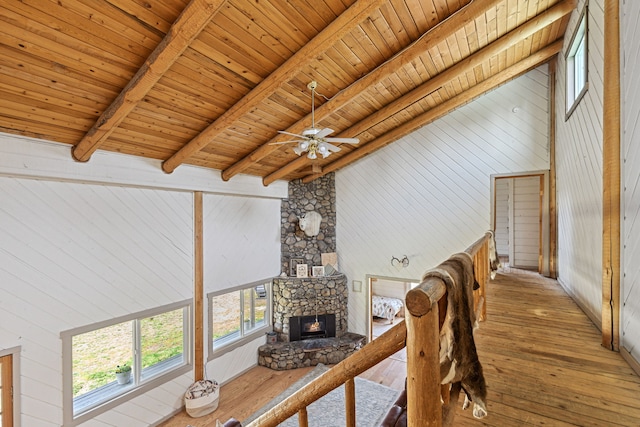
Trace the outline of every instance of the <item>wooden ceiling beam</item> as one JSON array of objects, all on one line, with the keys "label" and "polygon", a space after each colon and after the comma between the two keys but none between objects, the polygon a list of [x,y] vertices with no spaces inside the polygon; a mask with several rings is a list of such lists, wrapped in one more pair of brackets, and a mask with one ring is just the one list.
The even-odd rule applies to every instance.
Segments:
[{"label": "wooden ceiling beam", "polygon": [[319,52],[323,52],[327,46],[332,46],[358,24],[369,16],[385,2],[385,0],[359,0],[292,56],[288,60],[224,113],[215,121],[163,163],[162,168],[166,173],[170,173],[192,156],[203,148],[262,100],[269,96],[298,73],[301,67],[313,59]]},{"label": "wooden ceiling beam", "polygon": [[184,51],[201,32],[215,15],[226,0],[192,0],[185,8],[162,40],[114,101],[102,114],[93,126],[80,141],[72,148],[71,152],[74,159],[84,162],[89,160],[92,154],[100,147],[127,116],[146,95],[166,72],[178,59]]},{"label": "wooden ceiling beam", "polygon": [[[486,13],[489,9],[497,6],[503,0],[474,0],[448,18],[426,32],[418,39],[393,57],[337,94],[324,104],[316,109],[315,113],[316,123],[321,121],[341,108],[359,95],[370,86],[396,72],[398,68],[421,55],[430,48],[446,40],[449,36]],[[270,144],[278,141],[278,136],[262,145],[251,153],[222,172],[222,179],[226,181],[281,147]],[[309,117],[309,115],[288,129],[289,132],[296,133],[304,129]],[[345,132],[340,135],[347,135]]]},{"label": "wooden ceiling beam", "polygon": [[[446,84],[464,74],[471,71],[487,59],[495,56],[572,12],[576,4],[576,0],[565,0],[542,13],[532,18],[469,57],[459,62],[376,112],[348,129],[338,136],[356,136],[406,108]],[[311,161],[304,156],[293,161],[276,171],[263,178],[263,184],[266,186],[281,178],[306,166]]]},{"label": "wooden ceiling beam", "polygon": [[339,169],[407,135],[462,106],[481,95],[546,62],[560,51],[564,40],[560,39],[497,74],[470,88],[464,92],[454,97],[374,140],[325,166],[320,173],[309,175],[301,179],[305,184],[319,177]]}]

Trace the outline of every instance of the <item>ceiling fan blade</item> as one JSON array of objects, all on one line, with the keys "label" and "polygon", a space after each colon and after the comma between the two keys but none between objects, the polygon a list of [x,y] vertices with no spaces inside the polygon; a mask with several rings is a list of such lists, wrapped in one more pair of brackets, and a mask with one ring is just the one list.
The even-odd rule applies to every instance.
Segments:
[{"label": "ceiling fan blade", "polygon": [[278,131],[278,133],[294,136],[300,138],[307,138],[304,135],[296,134],[284,131]]},{"label": "ceiling fan blade", "polygon": [[343,143],[358,144],[360,139],[356,138],[346,138],[334,137],[324,138],[328,142]]},{"label": "ceiling fan blade", "polygon": [[329,128],[324,128],[320,130],[315,136],[316,139],[322,138],[334,132],[335,131]]},{"label": "ceiling fan blade", "polygon": [[331,144],[327,142],[324,143],[328,150],[329,150],[333,152],[337,152],[341,150],[341,148],[332,144]]},{"label": "ceiling fan blade", "polygon": [[282,141],[269,143],[269,145],[279,145],[293,143],[298,143],[304,141],[302,140],[288,140],[286,141]]}]

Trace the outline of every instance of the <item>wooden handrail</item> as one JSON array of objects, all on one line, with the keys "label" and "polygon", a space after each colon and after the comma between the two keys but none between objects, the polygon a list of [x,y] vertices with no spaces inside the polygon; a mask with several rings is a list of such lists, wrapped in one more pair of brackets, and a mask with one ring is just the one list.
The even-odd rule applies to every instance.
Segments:
[{"label": "wooden handrail", "polygon": [[487,232],[480,238],[470,245],[464,252],[468,253],[469,255],[474,256],[482,249],[483,245],[486,245],[491,237],[491,233]]},{"label": "wooden handrail", "polygon": [[405,347],[407,332],[405,321],[396,325],[380,336],[367,344],[347,358],[340,362],[289,397],[246,426],[243,427],[272,427],[276,426],[316,400],[382,361]]},{"label": "wooden handrail", "polygon": [[[274,427],[295,414],[299,413],[299,427],[308,427],[307,406],[345,383],[346,427],[355,427],[355,387],[354,378],[374,366],[403,348],[407,346],[407,427],[439,427],[443,425],[443,406],[441,398],[439,351],[439,338],[441,323],[439,306],[446,309],[446,286],[442,280],[429,275],[423,282],[408,292],[405,298],[406,312],[405,319],[371,342],[321,375],[244,427]],[[464,251],[473,257],[476,280],[481,288],[474,293],[476,314],[482,313],[477,318],[483,321],[486,316],[486,295],[485,288],[489,274],[488,247],[492,234],[488,232]],[[455,403],[459,389],[452,388],[451,393],[451,404]],[[450,412],[444,417],[448,423],[452,423],[453,418]],[[450,396],[444,396],[446,405]]]}]

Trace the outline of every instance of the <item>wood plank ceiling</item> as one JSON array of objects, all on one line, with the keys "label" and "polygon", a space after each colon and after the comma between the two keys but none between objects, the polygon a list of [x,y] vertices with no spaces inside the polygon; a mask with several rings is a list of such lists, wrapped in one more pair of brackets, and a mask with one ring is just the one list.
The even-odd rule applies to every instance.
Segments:
[{"label": "wood plank ceiling", "polygon": [[[162,160],[162,169],[169,174],[184,163],[213,169],[227,180],[240,173],[263,177],[265,186],[277,179],[305,179],[334,171],[411,132],[489,90],[549,60],[560,51],[570,12],[576,7],[576,0],[156,0],[0,0],[0,131],[69,144],[72,157],[86,162],[97,149]],[[293,153],[293,144],[271,145],[290,138],[277,130],[299,133],[312,125],[309,81],[318,82],[315,116],[316,127],[334,128],[333,136],[360,138],[359,145],[341,144],[342,151],[314,160]]]}]

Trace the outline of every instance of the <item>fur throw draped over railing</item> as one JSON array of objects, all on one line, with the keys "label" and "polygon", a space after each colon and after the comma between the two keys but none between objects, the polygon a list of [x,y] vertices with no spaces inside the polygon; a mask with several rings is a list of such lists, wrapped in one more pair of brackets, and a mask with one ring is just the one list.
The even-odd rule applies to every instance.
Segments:
[{"label": "fur throw draped over railing", "polygon": [[487,415],[486,402],[487,390],[482,368],[478,358],[473,334],[473,330],[477,327],[477,322],[474,304],[473,291],[479,286],[475,279],[473,259],[467,252],[456,253],[435,268],[426,272],[422,279],[423,283],[429,276],[441,279],[445,284],[447,292],[447,298],[446,315],[440,333],[440,375],[442,384],[459,385],[466,394],[463,409],[467,408],[472,401],[474,405],[473,412],[474,417],[481,418]]}]

